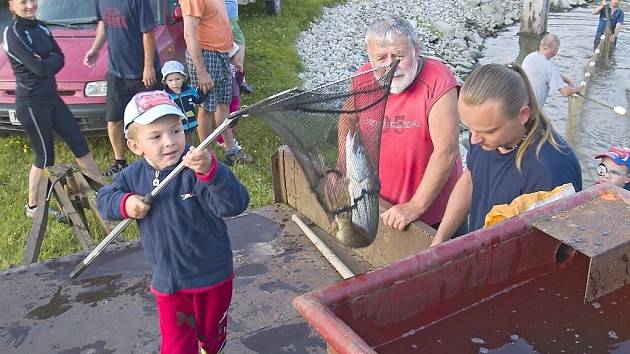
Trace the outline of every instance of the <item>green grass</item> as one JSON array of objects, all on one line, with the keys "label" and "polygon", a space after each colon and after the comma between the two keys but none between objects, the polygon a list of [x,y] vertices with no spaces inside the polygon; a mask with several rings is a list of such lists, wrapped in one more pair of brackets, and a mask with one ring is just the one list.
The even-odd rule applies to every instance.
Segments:
[{"label": "green grass", "polygon": [[[260,0],[256,4],[240,7],[240,24],[245,34],[247,42],[246,62],[247,80],[254,85],[255,94],[243,96],[244,104],[250,104],[280,91],[300,85],[298,74],[303,68],[294,46],[298,33],[307,28],[310,21],[321,14],[322,6],[332,6],[340,0],[284,0],[281,16],[270,16],[264,13],[264,1]],[[0,270],[21,263],[27,235],[31,226],[31,220],[25,217],[23,208],[27,198],[27,177],[33,155],[26,138],[22,136],[0,138],[0,186],[0,214],[2,218],[0,225]],[[256,164],[249,166],[237,165],[233,170],[250,191],[252,209],[272,202],[271,156],[281,142],[264,123],[251,116],[238,124],[237,133],[238,140],[256,159]],[[67,225],[50,220],[39,257],[40,261],[73,253],[81,250],[80,245]],[[112,155],[108,140],[102,137],[89,139],[90,147],[101,169],[105,170],[111,162]],[[73,162],[73,156],[62,142],[56,142],[56,164]],[[126,238],[135,238],[138,230],[134,227],[126,232]]]}]

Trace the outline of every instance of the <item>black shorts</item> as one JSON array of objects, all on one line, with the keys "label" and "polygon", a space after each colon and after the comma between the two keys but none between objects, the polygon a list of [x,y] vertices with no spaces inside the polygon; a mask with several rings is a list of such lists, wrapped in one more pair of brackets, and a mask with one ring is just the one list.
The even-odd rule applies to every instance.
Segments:
[{"label": "black shorts", "polygon": [[134,95],[142,91],[155,90],[162,90],[162,85],[161,74],[156,70],[156,85],[150,88],[146,88],[141,78],[139,79],[125,79],[119,78],[109,73],[106,76],[107,85],[106,106],[106,116],[105,118],[107,122],[114,122],[123,120],[125,107]]},{"label": "black shorts", "polygon": [[16,99],[16,114],[25,131],[29,138],[31,147],[35,153],[35,160],[33,164],[39,168],[43,168],[54,165],[55,160],[53,132],[56,132],[68,146],[77,159],[83,157],[89,153],[88,143],[80,131],[79,127],[73,115],[69,109],[59,96],[56,95],[51,98],[32,100]]}]

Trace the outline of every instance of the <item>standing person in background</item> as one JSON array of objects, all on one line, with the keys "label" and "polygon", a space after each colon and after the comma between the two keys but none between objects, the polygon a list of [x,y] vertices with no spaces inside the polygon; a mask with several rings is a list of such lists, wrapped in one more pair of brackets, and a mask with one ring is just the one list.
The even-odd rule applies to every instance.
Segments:
[{"label": "standing person in background", "polygon": [[161,78],[157,76],[160,68],[154,36],[155,20],[149,1],[141,0],[96,0],[98,22],[95,39],[91,47],[85,55],[84,64],[90,66],[94,66],[100,51],[107,40],[109,54],[108,61],[106,109],[106,116],[108,135],[114,154],[114,162],[104,175],[113,176],[128,165],[125,157],[126,143],[123,134],[123,118],[125,106],[136,93],[149,89],[156,89],[161,88]]},{"label": "standing person in background", "polygon": [[461,89],[458,104],[459,113],[462,121],[470,130],[470,149],[467,159],[467,164],[450,197],[443,220],[432,243],[432,247],[449,239],[470,211],[469,232],[483,227],[486,215],[494,205],[508,204],[521,195],[542,191],[549,191],[566,183],[571,183],[576,191],[582,190],[581,170],[576,155],[562,137],[554,131],[550,123],[538,106],[535,96],[524,71],[516,64],[488,64],[478,68],[470,74]]},{"label": "standing person in background", "polygon": [[229,21],[233,36],[233,40],[238,46],[238,51],[231,60],[237,70],[237,79],[240,83],[239,88],[242,92],[250,94],[253,93],[253,87],[245,81],[245,75],[244,65],[245,49],[245,37],[238,23],[239,17],[237,0],[225,0],[226,8]]},{"label": "standing person in background", "polygon": [[[184,21],[184,35],[187,47],[186,62],[192,86],[200,87],[207,96],[203,104],[199,107],[198,118],[198,131],[201,142],[211,133],[212,125],[211,117],[214,116],[215,124],[220,125],[229,116],[229,104],[232,98],[232,77],[230,73],[228,53],[233,46],[232,36],[224,0],[180,0]],[[222,133],[226,146],[224,156],[226,164],[232,164],[236,162],[253,163],[254,159],[241,148],[234,143],[235,139],[231,130],[227,129]]]},{"label": "standing person in background", "polygon": [[54,131],[61,137],[73,153],[79,166],[97,175],[100,173],[91,153],[86,140],[81,133],[73,115],[58,94],[55,76],[64,66],[64,56],[48,28],[35,18],[37,7],[37,0],[8,0],[8,6],[14,17],[9,26],[5,28],[3,46],[8,55],[16,80],[16,115],[29,138],[30,144],[35,153],[35,159],[30,170],[28,182],[28,200],[25,211],[27,217],[33,217],[38,203],[37,196],[40,183],[43,177],[44,168],[54,165]]},{"label": "standing person in background", "polygon": [[523,61],[522,67],[527,75],[536,96],[538,107],[543,108],[550,90],[559,92],[565,97],[580,91],[580,87],[568,77],[560,73],[557,67],[551,60],[558,52],[560,44],[559,38],[554,34],[547,34],[541,40],[538,51],[528,54]]},{"label": "standing person in background", "polygon": [[619,6],[619,0],[611,0],[609,8],[606,0],[602,0],[601,4],[594,9],[592,13],[594,15],[599,15],[599,22],[594,41],[594,49],[597,48],[601,40],[601,36],[605,33],[606,26],[608,25],[608,18],[610,18],[610,28],[612,32],[610,40],[613,44],[613,47],[616,46],[616,42],[624,21],[624,12]]},{"label": "standing person in background", "polygon": [[[457,80],[448,67],[438,61],[420,57],[420,43],[416,31],[406,19],[386,17],[375,20],[368,28],[365,38],[366,49],[370,62],[359,68],[358,72],[389,65],[396,60],[400,60],[391,84],[383,125],[380,145],[379,176],[381,187],[380,196],[394,205],[381,215],[384,224],[401,231],[410,223],[418,219],[435,228],[441,221],[450,194],[462,170],[458,141]],[[359,118],[362,135],[381,122],[375,122],[368,115]]]}]

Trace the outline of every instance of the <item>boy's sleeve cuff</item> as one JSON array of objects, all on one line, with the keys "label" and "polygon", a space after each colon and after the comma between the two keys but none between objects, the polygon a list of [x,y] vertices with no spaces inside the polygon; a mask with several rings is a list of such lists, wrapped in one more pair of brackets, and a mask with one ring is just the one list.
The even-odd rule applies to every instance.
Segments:
[{"label": "boy's sleeve cuff", "polygon": [[212,161],[211,166],[207,174],[202,174],[196,173],[197,179],[201,182],[207,183],[207,182],[211,181],[215,174],[218,166],[218,162],[216,156],[215,157],[213,153],[212,157]]},{"label": "boy's sleeve cuff", "polygon": [[123,219],[127,219],[128,217],[125,206],[126,202],[126,201],[129,197],[133,195],[133,193],[126,193],[122,196],[120,204],[120,213]]}]

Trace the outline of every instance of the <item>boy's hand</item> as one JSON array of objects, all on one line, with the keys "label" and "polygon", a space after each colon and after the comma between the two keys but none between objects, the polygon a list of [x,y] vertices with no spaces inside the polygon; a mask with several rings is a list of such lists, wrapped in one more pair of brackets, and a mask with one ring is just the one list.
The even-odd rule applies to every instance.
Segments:
[{"label": "boy's hand", "polygon": [[150,209],[150,205],[146,204],[141,196],[137,195],[133,195],[126,199],[125,206],[125,210],[128,216],[129,217],[135,219],[141,219],[146,216]]},{"label": "boy's hand", "polygon": [[213,159],[212,155],[208,149],[202,149],[201,151],[195,150],[191,145],[190,149],[183,158],[182,161],[184,165],[199,174],[204,175],[208,174],[212,165]]}]

